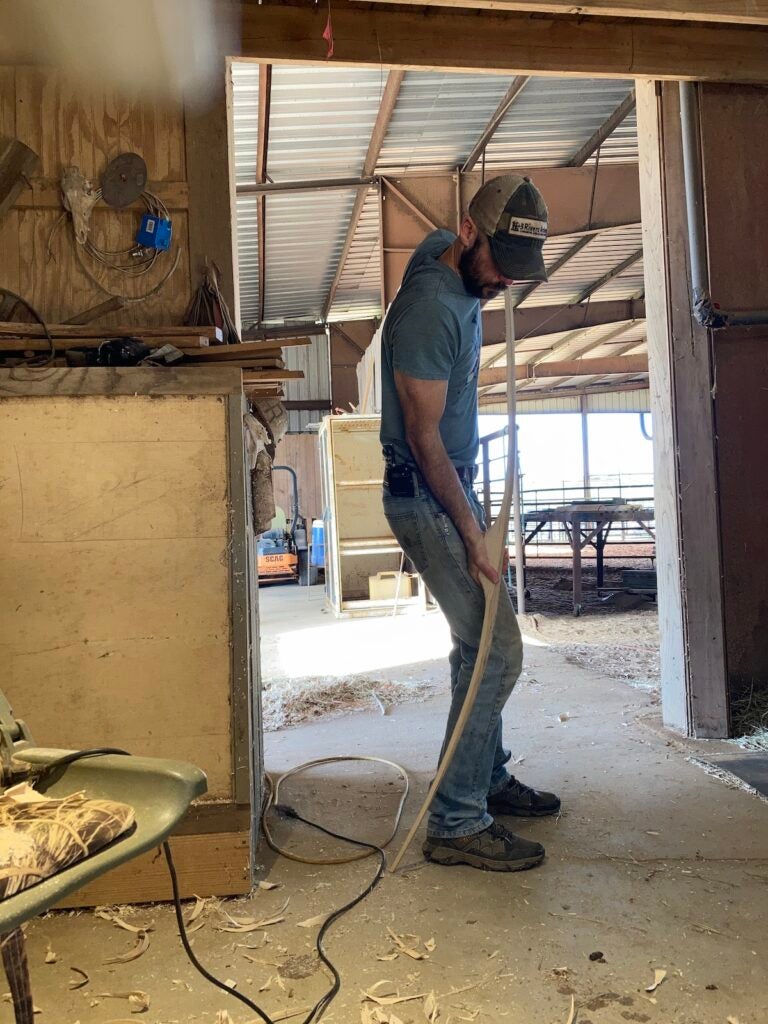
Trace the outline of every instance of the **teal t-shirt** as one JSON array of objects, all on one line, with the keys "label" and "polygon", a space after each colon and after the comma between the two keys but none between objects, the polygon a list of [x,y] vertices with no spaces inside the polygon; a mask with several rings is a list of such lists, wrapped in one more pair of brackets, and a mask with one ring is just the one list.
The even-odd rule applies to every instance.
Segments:
[{"label": "teal t-shirt", "polygon": [[440,424],[440,434],[449,457],[456,466],[473,466],[479,447],[478,424],[477,378],[482,337],[479,300],[467,294],[459,276],[438,259],[457,237],[444,229],[430,234],[416,249],[407,266],[401,286],[386,315],[382,335],[382,412],[380,438],[383,445],[393,445],[398,461],[416,463],[406,441],[402,411],[394,380],[395,370],[419,380],[443,380],[448,382],[445,408]]}]

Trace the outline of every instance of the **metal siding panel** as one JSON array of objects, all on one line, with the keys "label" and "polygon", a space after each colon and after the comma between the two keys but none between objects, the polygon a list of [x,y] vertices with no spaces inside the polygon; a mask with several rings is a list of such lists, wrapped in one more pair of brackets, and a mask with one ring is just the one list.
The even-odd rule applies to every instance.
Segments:
[{"label": "metal siding panel", "polygon": [[[606,393],[587,396],[587,412],[592,413],[631,413],[650,412],[650,391],[643,389],[633,391]],[[551,398],[521,401],[518,407],[518,415],[541,413],[580,412],[580,397],[553,397]],[[482,414],[506,414],[506,401],[501,401],[489,406],[484,406],[481,415],[481,430],[482,431]]]},{"label": "metal siding panel", "polygon": [[591,413],[617,413],[650,412],[650,391],[645,389],[633,391],[619,392],[613,394],[609,393],[592,395],[587,397],[587,411]]},{"label": "metal siding panel", "polygon": [[328,341],[326,334],[322,333],[311,337],[311,345],[286,347],[283,351],[286,368],[304,371],[304,379],[286,381],[284,389],[287,401],[330,400],[331,395]]},{"label": "metal siding panel", "polygon": [[259,281],[259,259],[257,202],[255,196],[239,196],[236,200],[236,226],[241,319],[245,326],[258,319],[259,309],[258,285]]}]

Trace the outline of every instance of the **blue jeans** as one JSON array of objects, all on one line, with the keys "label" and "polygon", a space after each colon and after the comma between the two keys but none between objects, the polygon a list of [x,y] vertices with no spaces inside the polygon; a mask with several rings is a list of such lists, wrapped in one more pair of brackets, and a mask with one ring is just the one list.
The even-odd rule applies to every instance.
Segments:
[{"label": "blue jeans", "polygon": [[[490,653],[475,703],[454,756],[430,808],[427,830],[430,836],[447,837],[470,836],[488,827],[493,820],[487,810],[487,797],[504,789],[510,777],[505,767],[511,755],[503,746],[501,713],[522,669],[522,641],[517,621],[506,587],[502,586]],[[394,535],[435,598],[450,625],[453,646],[449,657],[452,699],[443,746],[444,751],[462,708],[477,656],[485,605],[482,588],[469,575],[464,544],[449,516],[419,477],[415,497],[393,497],[384,483],[383,508]],[[479,525],[485,530],[483,510],[469,485],[465,490]]]}]

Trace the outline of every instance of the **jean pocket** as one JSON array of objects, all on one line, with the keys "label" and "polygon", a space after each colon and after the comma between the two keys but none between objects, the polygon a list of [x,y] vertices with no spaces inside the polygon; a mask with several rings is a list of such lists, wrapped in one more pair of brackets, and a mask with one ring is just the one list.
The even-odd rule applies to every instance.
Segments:
[{"label": "jean pocket", "polygon": [[420,528],[418,515],[412,510],[397,510],[397,499],[384,502],[385,516],[398,543],[413,564],[417,572],[421,574],[426,571],[428,563],[427,555]]}]

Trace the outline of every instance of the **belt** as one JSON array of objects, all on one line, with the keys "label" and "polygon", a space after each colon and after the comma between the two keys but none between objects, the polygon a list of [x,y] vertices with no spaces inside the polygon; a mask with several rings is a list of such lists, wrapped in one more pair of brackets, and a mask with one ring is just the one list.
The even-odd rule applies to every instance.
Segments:
[{"label": "belt", "polygon": [[466,485],[471,485],[474,481],[477,475],[478,466],[463,466],[455,468],[462,483]]},{"label": "belt", "polygon": [[[424,477],[418,467],[405,463],[401,463],[386,467],[384,475],[384,479],[393,494],[400,493],[407,489],[412,496],[417,493],[415,485],[428,486]],[[471,486],[477,474],[477,466],[455,466],[456,472],[463,486]]]}]

